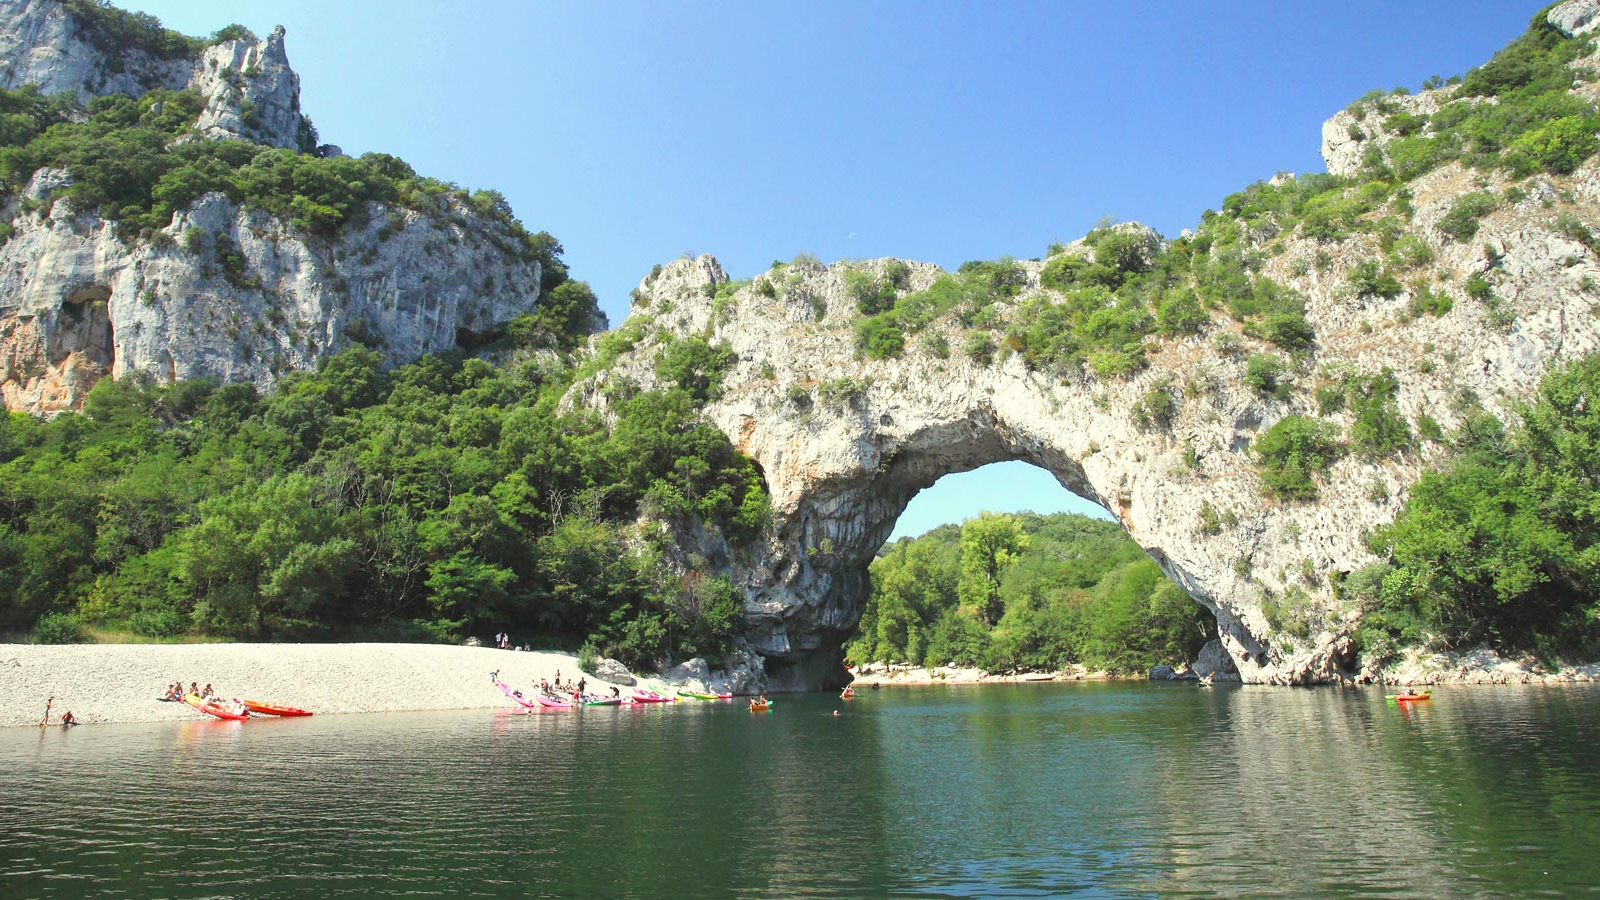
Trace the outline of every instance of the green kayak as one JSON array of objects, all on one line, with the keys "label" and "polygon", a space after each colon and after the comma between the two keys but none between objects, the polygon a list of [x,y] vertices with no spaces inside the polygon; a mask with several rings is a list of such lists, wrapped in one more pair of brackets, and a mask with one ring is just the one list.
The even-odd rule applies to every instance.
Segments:
[{"label": "green kayak", "polygon": [[682,690],[681,689],[676,692],[679,697],[706,700],[731,699],[732,693],[717,694],[713,693],[706,693]]}]

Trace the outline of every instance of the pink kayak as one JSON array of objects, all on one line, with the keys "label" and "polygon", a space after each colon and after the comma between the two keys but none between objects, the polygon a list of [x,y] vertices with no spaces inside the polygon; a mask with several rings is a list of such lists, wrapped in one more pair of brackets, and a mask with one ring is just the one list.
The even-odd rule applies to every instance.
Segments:
[{"label": "pink kayak", "polygon": [[524,707],[535,707],[539,704],[523,696],[518,692],[513,691],[509,685],[496,679],[495,683],[507,697],[520,705]]},{"label": "pink kayak", "polygon": [[543,696],[539,696],[537,699],[539,705],[546,708],[552,708],[569,709],[573,708],[573,703],[554,699]]},{"label": "pink kayak", "polygon": [[633,700],[637,703],[662,703],[675,702],[678,698],[664,696],[654,691],[641,692],[636,690],[633,694]]}]

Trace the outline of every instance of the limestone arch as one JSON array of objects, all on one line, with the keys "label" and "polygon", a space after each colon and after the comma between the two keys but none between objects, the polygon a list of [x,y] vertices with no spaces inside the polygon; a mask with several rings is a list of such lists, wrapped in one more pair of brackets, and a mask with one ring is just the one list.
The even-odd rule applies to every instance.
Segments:
[{"label": "limestone arch", "polygon": [[[968,331],[951,315],[934,322],[897,357],[871,360],[858,351],[852,325],[861,317],[845,276],[904,266],[910,292],[924,289],[944,273],[938,266],[883,260],[821,264],[807,257],[771,270],[726,295],[726,276],[712,256],[670,263],[640,285],[628,327],[635,342],[616,365],[576,386],[574,396],[600,397],[604,380],[621,377],[645,386],[655,382],[654,359],[664,343],[691,336],[727,343],[736,361],[704,413],[764,474],[773,509],[770,528],[755,544],[731,548],[715,537],[679,529],[673,539],[682,552],[716,562],[745,595],[745,639],[764,665],[772,689],[811,689],[839,682],[842,643],[858,623],[868,564],[912,496],[942,475],[1005,460],[1023,460],[1050,472],[1063,488],[1103,506],[1164,573],[1215,615],[1220,638],[1212,657],[1248,682],[1301,683],[1333,681],[1352,674],[1354,610],[1340,607],[1335,578],[1374,561],[1361,532],[1390,520],[1400,500],[1392,493],[1376,504],[1364,488],[1375,477],[1414,479],[1419,467],[1396,473],[1385,463],[1346,457],[1329,474],[1321,501],[1283,505],[1264,495],[1250,448],[1255,436],[1287,415],[1306,412],[1303,397],[1285,400],[1254,390],[1243,380],[1244,360],[1199,337],[1151,344],[1146,366],[1116,377],[1031,369],[1017,353],[982,358],[959,349]],[[1169,422],[1142,422],[1135,410],[1153,385],[1201,381]],[[1297,597],[1311,625],[1293,634],[1275,626],[1267,610],[1275,597]],[[1210,506],[1229,523],[1220,533],[1199,527]],[[1041,263],[1023,261],[1029,291],[1038,291]]]},{"label": "limestone arch", "polygon": [[[769,681],[776,689],[836,686],[841,680],[837,654],[858,623],[869,591],[868,568],[913,498],[942,478],[1001,462],[1022,461],[1049,473],[1061,488],[1106,510],[1163,572],[1221,621],[1230,614],[1215,602],[1194,575],[1164,550],[1158,541],[1143,540],[1128,526],[1129,497],[1097,487],[1079,460],[1067,451],[1038,441],[1026,429],[1013,427],[991,404],[981,403],[959,416],[916,430],[885,452],[876,466],[855,475],[809,483],[773,536],[787,551],[769,583],[753,578],[757,595],[768,590],[812,595],[818,602],[813,616],[803,624],[778,617],[750,631],[751,646],[764,658]],[[1241,649],[1264,662],[1265,648],[1251,640]],[[1235,671],[1230,658],[1220,656],[1212,664],[1229,676]],[[892,416],[880,416],[880,425],[892,425]]]}]

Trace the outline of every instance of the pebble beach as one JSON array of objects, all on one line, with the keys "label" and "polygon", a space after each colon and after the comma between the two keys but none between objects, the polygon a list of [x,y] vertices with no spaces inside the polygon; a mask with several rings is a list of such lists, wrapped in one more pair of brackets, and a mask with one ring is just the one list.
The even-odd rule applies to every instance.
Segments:
[{"label": "pebble beach", "polygon": [[[513,706],[488,676],[498,669],[503,680],[525,693],[542,678],[576,679],[579,675],[576,655],[558,652],[529,652],[429,644],[273,644],[223,643],[172,645],[126,644],[56,645],[0,644],[0,727],[38,725],[48,697],[54,696],[52,724],[68,709],[83,724],[186,720],[201,715],[184,703],[157,701],[172,681],[211,683],[220,695],[300,707],[321,714],[496,708]],[[591,675],[587,677],[590,692],[607,691],[611,684]],[[660,688],[659,684],[641,681],[641,686]]]}]

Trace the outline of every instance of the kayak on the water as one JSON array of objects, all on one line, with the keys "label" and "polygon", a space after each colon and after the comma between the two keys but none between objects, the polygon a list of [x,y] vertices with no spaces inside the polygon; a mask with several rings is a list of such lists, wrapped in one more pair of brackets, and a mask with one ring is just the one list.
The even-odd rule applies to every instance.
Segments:
[{"label": "kayak on the water", "polygon": [[541,695],[537,699],[539,705],[546,708],[560,708],[569,709],[573,708],[573,703],[546,697]]},{"label": "kayak on the water", "polygon": [[654,691],[640,691],[636,690],[633,694],[634,702],[641,703],[662,703],[675,702],[677,698],[664,696]]},{"label": "kayak on the water", "polygon": [[249,712],[282,717],[293,717],[310,716],[314,713],[303,709],[247,699],[242,701]]},{"label": "kayak on the water", "polygon": [[238,714],[230,711],[216,703],[207,701],[197,694],[189,694],[184,696],[184,702],[202,712],[221,719],[239,721],[249,719],[249,713]]},{"label": "kayak on the water", "polygon": [[1431,691],[1421,691],[1419,692],[1410,692],[1399,694],[1386,695],[1387,700],[1398,703],[1403,702],[1415,702],[1431,700]]}]

